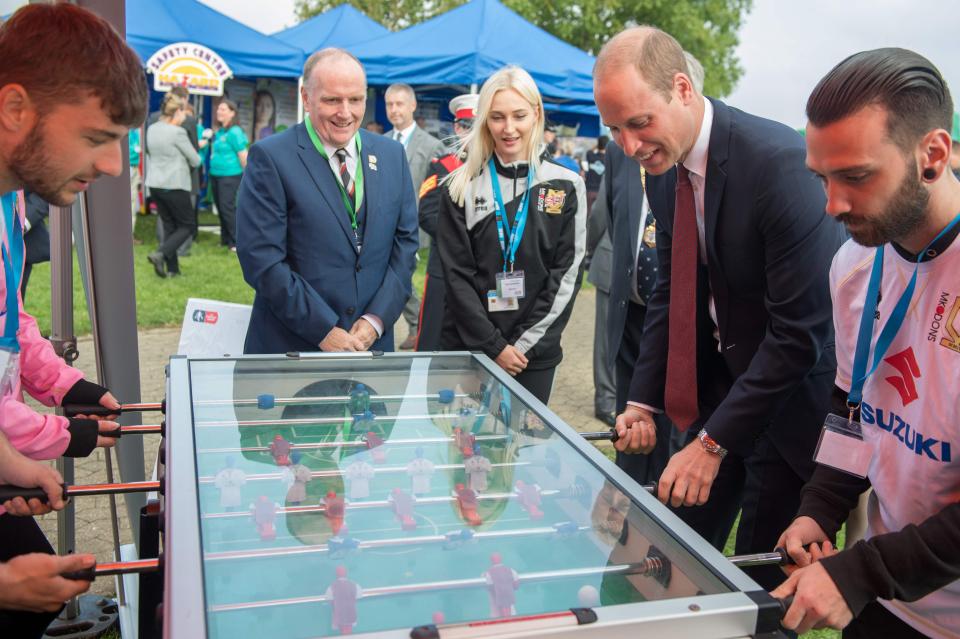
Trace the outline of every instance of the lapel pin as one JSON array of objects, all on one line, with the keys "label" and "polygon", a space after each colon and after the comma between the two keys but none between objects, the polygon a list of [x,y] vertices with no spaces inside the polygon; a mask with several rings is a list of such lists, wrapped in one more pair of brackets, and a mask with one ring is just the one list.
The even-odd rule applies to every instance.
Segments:
[{"label": "lapel pin", "polygon": [[371,170],[376,171],[377,169],[377,160],[376,156],[372,155],[368,155],[368,165]]}]

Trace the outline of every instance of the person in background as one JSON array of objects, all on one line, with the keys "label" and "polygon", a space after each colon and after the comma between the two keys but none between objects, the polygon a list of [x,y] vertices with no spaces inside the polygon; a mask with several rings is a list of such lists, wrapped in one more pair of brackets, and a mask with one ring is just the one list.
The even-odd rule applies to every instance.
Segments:
[{"label": "person in background", "polygon": [[[405,84],[393,84],[388,87],[385,94],[387,116],[394,128],[386,135],[403,144],[416,194],[427,175],[431,160],[445,153],[445,148],[440,140],[431,135],[414,121],[414,116],[417,106],[416,95],[412,88]],[[412,289],[412,293],[404,308],[403,316],[408,326],[408,336],[398,347],[402,350],[415,349],[421,303],[416,289]],[[420,248],[427,248],[429,236],[421,230],[419,234]]]},{"label": "person in background", "polygon": [[265,89],[256,91],[254,112],[255,114],[255,120],[253,129],[254,133],[254,140],[258,141],[276,133],[276,102],[271,92]]},{"label": "person in background", "polygon": [[[37,464],[25,464],[20,455],[37,459],[88,455],[97,447],[111,447],[117,440],[103,435],[119,429],[113,421],[38,413],[23,401],[24,391],[45,405],[97,404],[119,412],[120,405],[107,389],[83,379],[82,373],[58,357],[50,343],[41,336],[34,318],[25,312],[16,292],[19,285],[10,255],[22,255],[22,233],[25,205],[18,192],[25,189],[58,206],[68,206],[100,175],[120,176],[124,168],[122,149],[128,129],[141,125],[146,113],[147,89],[140,59],[106,21],[85,9],[69,3],[37,4],[24,5],[0,26],[0,184],[0,201],[5,226],[3,270],[6,277],[0,277],[0,300],[5,300],[0,318],[4,336],[0,342],[0,371],[4,372],[0,390],[0,432],[19,454],[0,450],[0,482],[44,487],[54,507],[62,508],[61,477]],[[92,556],[52,558],[53,550],[32,518],[12,516],[45,513],[42,504],[14,500],[3,505],[12,513],[0,515],[0,626],[5,637],[39,638],[64,601],[90,585],[60,578],[60,571],[92,566]],[[121,221],[128,214],[121,205],[114,210]]]},{"label": "person in background", "polygon": [[25,256],[21,285],[20,284],[21,301],[25,300],[27,287],[33,265],[50,261],[50,235],[43,221],[49,216],[49,204],[36,193],[25,192],[26,212],[24,222],[24,234]]},{"label": "person in background", "polygon": [[593,360],[594,404],[594,416],[610,427],[615,426],[617,410],[615,381],[612,367],[609,364],[609,351],[612,340],[608,336],[606,328],[607,324],[610,288],[612,277],[612,247],[608,231],[609,221],[605,179],[601,177],[593,206],[588,214],[587,231],[586,260],[588,264],[588,280],[596,289]]},{"label": "person in background", "polygon": [[435,351],[441,349],[441,335],[445,313],[445,285],[441,260],[436,238],[437,226],[442,204],[442,183],[451,172],[463,164],[466,154],[464,141],[472,128],[479,96],[475,94],[463,94],[452,99],[448,107],[454,118],[454,132],[457,137],[457,148],[452,152],[433,159],[427,174],[419,189],[419,226],[432,238],[418,326],[416,351]]},{"label": "person in background", "polygon": [[445,350],[481,350],[544,404],[551,394],[555,371],[562,358],[560,336],[569,318],[581,278],[586,232],[585,188],[579,174],[554,163],[541,160],[544,110],[541,95],[529,74],[519,67],[509,66],[497,71],[484,83],[479,96],[477,121],[465,141],[466,161],[445,180],[437,236],[446,285],[447,308],[441,342]]},{"label": "person in background", "polygon": [[596,146],[585,154],[585,164],[584,168],[585,176],[585,183],[587,191],[587,198],[588,214],[592,214],[593,205],[596,199],[600,186],[601,179],[604,173],[604,156],[606,144],[610,141],[607,135],[602,135],[597,138]]},{"label": "person in background", "polygon": [[137,218],[142,209],[141,199],[142,193],[142,179],[140,163],[142,146],[141,143],[141,129],[138,127],[130,130],[128,136],[131,195],[132,230],[135,230]]},{"label": "person in background", "polygon": [[236,252],[236,210],[238,193],[243,172],[247,162],[248,140],[239,123],[237,103],[225,98],[218,104],[215,114],[215,121],[219,125],[212,139],[209,175],[210,175],[214,201],[219,215],[221,232],[220,244]]},{"label": "person in background", "polygon": [[363,127],[368,131],[372,133],[381,134],[384,132],[383,127],[380,123],[375,120],[371,120]]},{"label": "person in background", "polygon": [[542,142],[546,149],[547,157],[552,157],[556,154],[558,145],[557,138],[557,126],[553,123],[545,120],[543,132]]},{"label": "person in background", "polygon": [[182,99],[170,92],[163,99],[160,118],[147,129],[147,184],[156,203],[164,230],[164,240],[155,251],[146,256],[159,277],[174,277],[180,275],[178,250],[185,240],[192,235],[196,219],[190,196],[191,181],[190,168],[199,165],[200,159],[181,125],[186,115]]},{"label": "person in background", "polygon": [[574,146],[572,140],[561,139],[556,146],[556,150],[553,159],[555,162],[579,175],[581,171],[580,163],[573,157],[574,153]]}]

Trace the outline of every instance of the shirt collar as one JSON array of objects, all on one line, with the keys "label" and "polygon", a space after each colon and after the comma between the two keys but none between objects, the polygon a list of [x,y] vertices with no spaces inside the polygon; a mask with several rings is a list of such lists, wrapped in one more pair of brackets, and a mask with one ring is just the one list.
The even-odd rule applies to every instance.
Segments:
[{"label": "shirt collar", "polygon": [[691,173],[696,175],[701,178],[705,178],[708,156],[709,142],[712,129],[713,119],[713,107],[709,99],[704,98],[704,111],[699,133],[697,138],[692,148],[683,162],[684,167]]},{"label": "shirt collar", "polygon": [[[347,157],[352,159],[356,157],[356,148],[355,137],[344,147],[342,147],[345,150]],[[337,151],[340,147],[329,144],[321,139],[323,146],[328,158],[334,158]]]},{"label": "shirt collar", "polygon": [[409,138],[413,131],[417,126],[415,121],[414,121],[404,129],[400,130],[401,136],[400,142],[406,142]]}]

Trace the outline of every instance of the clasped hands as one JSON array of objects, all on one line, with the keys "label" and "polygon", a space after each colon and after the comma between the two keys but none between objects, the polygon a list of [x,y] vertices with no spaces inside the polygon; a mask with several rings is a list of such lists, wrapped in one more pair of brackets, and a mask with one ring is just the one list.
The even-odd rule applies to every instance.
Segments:
[{"label": "clasped hands", "polygon": [[334,327],[319,344],[321,351],[328,352],[361,352],[369,350],[379,336],[373,325],[362,316],[354,323],[349,332],[339,327]]}]

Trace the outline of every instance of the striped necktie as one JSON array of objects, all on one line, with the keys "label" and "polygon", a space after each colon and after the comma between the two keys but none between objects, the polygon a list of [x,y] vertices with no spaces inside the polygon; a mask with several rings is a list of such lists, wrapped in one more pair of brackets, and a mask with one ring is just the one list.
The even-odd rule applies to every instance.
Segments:
[{"label": "striped necktie", "polygon": [[355,186],[347,164],[347,155],[345,149],[341,148],[336,150],[335,154],[339,162],[339,176],[342,184],[351,200],[354,198]]}]

